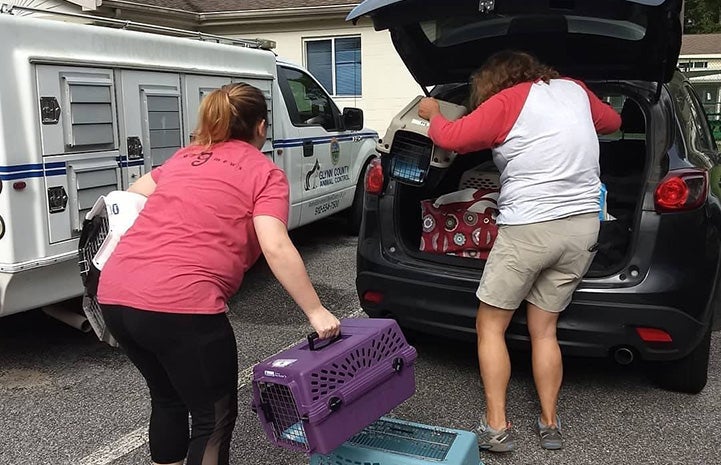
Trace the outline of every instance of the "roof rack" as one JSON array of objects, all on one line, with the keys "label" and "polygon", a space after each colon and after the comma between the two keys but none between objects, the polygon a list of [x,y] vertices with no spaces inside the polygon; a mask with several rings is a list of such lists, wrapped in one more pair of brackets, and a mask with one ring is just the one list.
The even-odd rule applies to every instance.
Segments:
[{"label": "roof rack", "polygon": [[0,14],[13,14],[17,11],[48,14],[92,20],[98,23],[118,26],[122,29],[127,30],[137,30],[164,34],[169,35],[186,37],[203,41],[209,41],[218,43],[236,45],[248,48],[270,50],[276,47],[276,42],[271,40],[261,39],[239,39],[204,33],[197,31],[188,30],[126,20],[111,18],[80,13],[53,11],[2,3],[0,6]]}]

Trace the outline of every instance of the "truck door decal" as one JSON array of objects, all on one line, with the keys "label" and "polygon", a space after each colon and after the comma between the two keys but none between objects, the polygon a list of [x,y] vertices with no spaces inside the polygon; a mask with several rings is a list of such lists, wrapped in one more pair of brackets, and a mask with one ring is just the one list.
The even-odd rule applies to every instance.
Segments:
[{"label": "truck door decal", "polygon": [[318,187],[319,174],[320,168],[320,163],[316,159],[315,164],[311,170],[306,174],[305,179],[305,190],[307,191],[315,189]]}]

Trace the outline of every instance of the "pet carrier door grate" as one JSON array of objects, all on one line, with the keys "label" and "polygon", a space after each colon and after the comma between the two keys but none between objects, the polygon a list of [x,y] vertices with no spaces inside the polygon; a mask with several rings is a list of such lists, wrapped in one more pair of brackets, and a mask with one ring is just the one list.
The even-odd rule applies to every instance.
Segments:
[{"label": "pet carrier door grate", "polygon": [[105,342],[114,347],[118,347],[118,343],[106,327],[100,306],[96,297],[99,275],[92,261],[108,235],[109,229],[109,222],[107,216],[100,214],[85,222],[79,242],[78,255],[81,279],[85,288],[82,304],[83,311],[94,332],[100,340]]},{"label": "pet carrier door grate", "polygon": [[423,183],[428,173],[432,157],[433,145],[430,139],[424,136],[414,133],[406,131],[398,131],[395,136],[390,152],[391,157],[390,173],[391,177],[401,182],[414,185],[419,185]]},{"label": "pet carrier door grate", "polygon": [[355,445],[392,453],[406,455],[425,460],[444,461],[457,435],[452,433],[419,426],[401,425],[384,420],[378,420],[348,441]]},{"label": "pet carrier door grate", "polygon": [[94,223],[90,226],[92,229],[89,233],[88,242],[79,248],[79,262],[81,277],[87,278],[91,263],[93,258],[100,248],[108,234],[109,224],[107,217],[98,215],[93,219]]},{"label": "pet carrier door grate", "polygon": [[373,339],[367,344],[352,351],[340,362],[332,363],[330,368],[323,368],[310,374],[311,378],[311,386],[312,400],[315,401],[331,393],[340,386],[352,378],[360,371],[373,366],[400,350],[404,345],[405,341],[401,334],[393,328],[389,328],[378,337]]},{"label": "pet carrier door grate", "polygon": [[278,441],[295,445],[302,444],[307,445],[307,438],[303,424],[302,418],[298,412],[293,396],[288,386],[271,383],[259,383],[261,404],[267,419],[272,424],[275,437]]}]

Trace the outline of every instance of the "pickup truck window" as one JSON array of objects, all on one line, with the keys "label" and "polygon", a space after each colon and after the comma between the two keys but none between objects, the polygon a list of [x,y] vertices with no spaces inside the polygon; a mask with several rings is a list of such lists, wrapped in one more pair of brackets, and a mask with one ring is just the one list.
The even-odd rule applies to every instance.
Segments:
[{"label": "pickup truck window", "polygon": [[308,74],[296,69],[281,67],[278,68],[279,82],[284,99],[289,110],[291,121],[296,126],[307,126],[318,125],[329,131],[338,131],[340,127],[339,120],[339,111],[324,89]]}]

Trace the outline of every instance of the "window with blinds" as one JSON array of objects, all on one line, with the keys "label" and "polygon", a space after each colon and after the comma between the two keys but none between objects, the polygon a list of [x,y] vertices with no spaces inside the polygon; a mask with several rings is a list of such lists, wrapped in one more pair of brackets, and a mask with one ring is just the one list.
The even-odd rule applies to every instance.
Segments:
[{"label": "window with blinds", "polygon": [[339,37],[325,39],[309,39],[305,41],[306,66],[311,73],[323,86],[328,92],[335,96],[362,96],[361,61],[361,37]]}]

